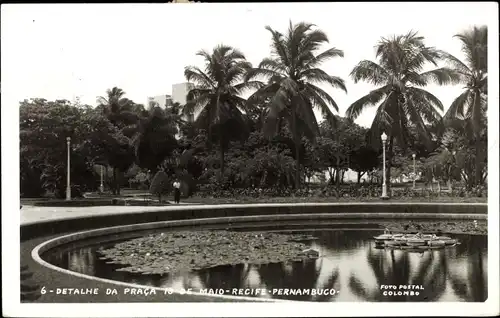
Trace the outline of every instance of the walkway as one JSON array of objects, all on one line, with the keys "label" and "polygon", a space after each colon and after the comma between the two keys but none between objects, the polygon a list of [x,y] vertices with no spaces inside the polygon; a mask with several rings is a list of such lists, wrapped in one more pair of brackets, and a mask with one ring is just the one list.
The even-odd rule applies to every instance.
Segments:
[{"label": "walkway", "polygon": [[[164,206],[102,206],[80,207],[43,207],[24,205],[20,211],[21,225],[54,220],[68,219],[96,215],[114,215],[118,214],[143,213],[162,211],[189,210],[196,206],[196,209],[215,209],[223,207],[228,208],[256,207],[277,206],[331,206],[352,205],[353,203],[343,203],[269,203],[247,204],[227,204],[207,205],[192,203],[186,203],[178,205],[173,204]],[[355,205],[401,205],[403,202],[356,202]],[[454,205],[459,206],[468,205],[468,203],[417,203],[409,202],[403,204],[411,206],[415,204],[422,205],[433,205],[437,204],[444,205]],[[487,203],[469,203],[472,205],[483,205],[487,206]]]}]

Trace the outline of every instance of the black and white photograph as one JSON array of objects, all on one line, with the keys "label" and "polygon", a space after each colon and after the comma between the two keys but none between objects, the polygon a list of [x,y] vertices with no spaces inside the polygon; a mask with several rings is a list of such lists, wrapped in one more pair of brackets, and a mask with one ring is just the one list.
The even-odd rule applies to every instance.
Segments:
[{"label": "black and white photograph", "polygon": [[2,227],[2,309],[5,317],[55,317],[432,316],[495,316],[499,314],[499,185],[498,2],[294,2],[212,3],[185,0],[161,3],[68,4],[1,4]]}]

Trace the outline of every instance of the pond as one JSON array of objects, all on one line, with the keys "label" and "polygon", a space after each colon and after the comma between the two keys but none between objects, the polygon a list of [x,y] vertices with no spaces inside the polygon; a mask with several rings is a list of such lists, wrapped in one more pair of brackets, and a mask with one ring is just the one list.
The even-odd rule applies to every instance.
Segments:
[{"label": "pond", "polygon": [[44,260],[59,267],[88,275],[147,286],[198,291],[221,290],[228,294],[233,293],[235,288],[248,290],[259,294],[246,296],[306,301],[324,301],[328,302],[343,301],[409,301],[454,301],[481,302],[487,300],[487,236],[473,235],[450,235],[461,241],[460,245],[440,250],[416,252],[376,248],[372,237],[381,233],[380,231],[358,229],[354,230],[323,229],[302,231],[293,233],[310,234],[318,238],[306,243],[312,248],[320,252],[320,258],[300,261],[255,265],[243,263],[229,266],[220,266],[172,275],[147,275],[117,271],[123,265],[109,264],[100,259],[97,249],[101,247],[110,247],[123,240],[116,237],[112,241],[86,242],[63,246],[49,251],[41,256]]}]

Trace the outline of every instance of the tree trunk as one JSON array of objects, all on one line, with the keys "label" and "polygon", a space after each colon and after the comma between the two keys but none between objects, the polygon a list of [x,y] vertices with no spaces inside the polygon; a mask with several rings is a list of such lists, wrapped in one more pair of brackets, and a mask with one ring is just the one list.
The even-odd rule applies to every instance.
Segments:
[{"label": "tree trunk", "polygon": [[481,181],[482,171],[482,152],[480,148],[480,137],[476,135],[475,148],[475,182],[474,182],[476,186],[480,185],[482,180]]},{"label": "tree trunk", "polygon": [[329,177],[330,177],[328,184],[333,185],[335,179],[334,178],[334,170],[332,168],[328,168]]},{"label": "tree trunk", "polygon": [[117,195],[120,195],[121,185],[121,172],[119,169],[117,172]]},{"label": "tree trunk", "polygon": [[296,189],[300,189],[300,166],[299,153],[300,155],[299,148],[300,144],[297,136],[296,117],[296,112],[294,107],[292,105],[292,132],[295,145],[296,168],[295,173],[295,181]]},{"label": "tree trunk", "polygon": [[391,133],[391,136],[389,140],[389,148],[387,152],[387,156],[386,161],[387,159],[386,166],[386,179],[387,191],[388,195],[392,192],[390,191],[391,187],[391,166],[393,154],[394,137]]},{"label": "tree trunk", "polygon": [[116,180],[117,178],[116,173],[116,169],[115,167],[111,168],[113,169],[113,180],[112,184],[113,182],[112,191],[113,195],[116,195],[117,193],[117,184]]},{"label": "tree trunk", "polygon": [[106,169],[105,184],[106,185],[105,187],[106,189],[106,186],[109,188],[109,165],[106,165]]},{"label": "tree trunk", "polygon": [[362,172],[358,171],[357,176],[357,184],[360,184],[361,183],[361,179],[363,175]]},{"label": "tree trunk", "polygon": [[338,167],[336,170],[336,184],[337,188],[340,188],[340,181],[341,171]]},{"label": "tree trunk", "polygon": [[[224,148],[223,143],[222,136],[220,136],[220,182],[223,182],[224,170],[224,163],[225,165],[224,158]],[[222,132],[222,129],[221,130]]]}]

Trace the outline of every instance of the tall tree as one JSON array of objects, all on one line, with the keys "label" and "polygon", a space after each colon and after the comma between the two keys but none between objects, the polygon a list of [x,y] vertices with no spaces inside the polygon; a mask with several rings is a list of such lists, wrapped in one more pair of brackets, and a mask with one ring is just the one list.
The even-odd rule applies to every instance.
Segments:
[{"label": "tall tree", "polygon": [[412,31],[404,35],[394,36],[390,38],[382,38],[376,46],[376,56],[378,63],[364,59],[356,65],[350,75],[355,82],[364,81],[379,87],[373,90],[350,105],[346,112],[347,117],[355,119],[368,107],[378,105],[376,114],[370,129],[371,141],[375,147],[379,149],[381,145],[380,136],[384,131],[388,136],[388,167],[386,175],[389,179],[394,145],[396,141],[404,148],[410,146],[411,137],[409,128],[413,127],[429,149],[436,147],[428,127],[438,125],[441,119],[439,111],[443,111],[443,105],[437,97],[422,88],[430,82],[435,82],[441,85],[460,82],[460,76],[452,70],[445,67],[423,72],[424,68],[430,63],[436,66],[442,55],[437,49],[424,45],[424,38]]},{"label": "tall tree", "polygon": [[462,42],[462,51],[465,56],[465,63],[452,55],[443,52],[443,57],[449,65],[456,73],[460,75],[460,83],[465,84],[464,91],[453,102],[444,117],[445,121],[449,122],[457,119],[469,121],[472,128],[476,154],[475,157],[475,184],[477,185],[481,183],[484,166],[482,161],[487,149],[481,145],[482,136],[486,135],[487,87],[487,26],[474,27],[455,36]]},{"label": "tall tree", "polygon": [[178,131],[177,125],[178,118],[168,110],[165,110],[160,107],[151,107],[148,112],[147,116],[141,118],[138,125],[137,133],[134,137],[133,143],[135,152],[136,162],[140,167],[149,169],[154,175],[164,160],[171,155],[178,144],[175,137]]},{"label": "tall tree", "polygon": [[185,67],[185,77],[188,81],[196,83],[196,87],[187,93],[187,102],[184,108],[184,114],[200,113],[195,121],[195,126],[208,130],[208,140],[211,146],[212,139],[217,139],[219,143],[220,159],[220,178],[222,182],[224,171],[224,154],[230,139],[240,133],[245,132],[249,121],[239,108],[246,108],[245,101],[240,95],[247,85],[241,81],[242,77],[251,66],[246,60],[244,54],[231,46],[219,45],[214,48],[212,53],[202,50],[196,54],[204,58],[204,70],[194,66]]},{"label": "tall tree", "polygon": [[131,142],[132,138],[137,130],[137,124],[139,120],[139,114],[143,112],[145,108],[134,103],[130,100],[124,97],[125,92],[116,86],[111,89],[107,89],[105,98],[101,96],[97,98],[98,108],[120,132],[113,140],[113,150],[110,154],[108,161],[113,168],[113,192],[120,195],[120,178],[119,174],[124,171],[134,162],[129,159],[133,153],[133,148]]},{"label": "tall tree", "polygon": [[[297,189],[300,185],[299,151],[302,133],[312,139],[320,133],[313,108],[319,109],[324,117],[334,125],[335,119],[330,106],[338,112],[338,105],[329,94],[315,84],[328,84],[335,88],[339,88],[347,92],[344,82],[341,78],[327,74],[320,67],[322,63],[334,57],[343,57],[343,51],[336,48],[331,48],[319,54],[314,54],[322,45],[329,42],[326,34],[318,29],[313,29],[314,25],[302,22],[294,25],[291,22],[286,36],[268,26],[265,28],[272,34],[272,56],[262,60],[258,67],[250,70],[244,78],[248,83],[252,82],[254,87],[258,85],[259,89],[248,99],[250,105],[267,100],[267,110],[264,128],[266,135],[276,135],[282,119],[288,122],[292,132],[295,145],[295,156],[297,168],[295,180]],[[266,80],[257,85],[252,80],[264,78]]]},{"label": "tall tree", "polygon": [[105,97],[101,96],[97,97],[98,109],[102,110],[111,123],[120,129],[124,128],[129,125],[136,124],[139,118],[137,113],[138,109],[137,105],[127,98],[124,97],[125,93],[123,90],[117,87],[113,87],[112,89],[107,89]]}]

